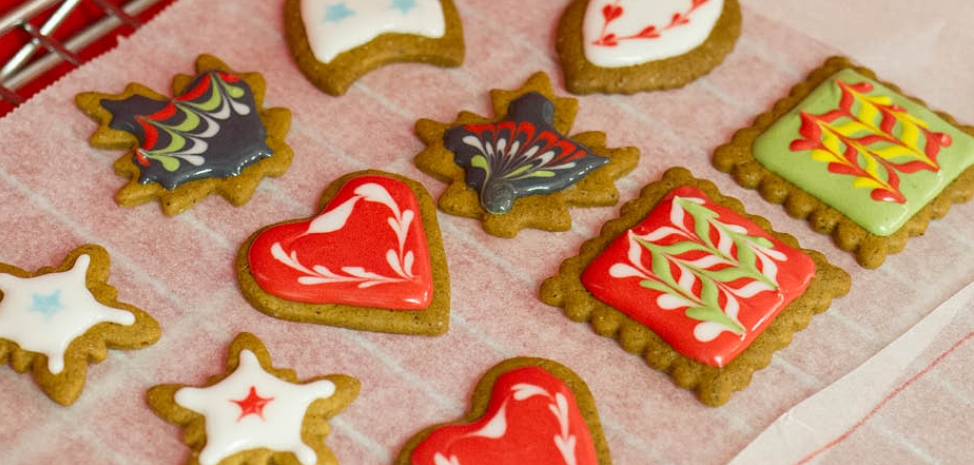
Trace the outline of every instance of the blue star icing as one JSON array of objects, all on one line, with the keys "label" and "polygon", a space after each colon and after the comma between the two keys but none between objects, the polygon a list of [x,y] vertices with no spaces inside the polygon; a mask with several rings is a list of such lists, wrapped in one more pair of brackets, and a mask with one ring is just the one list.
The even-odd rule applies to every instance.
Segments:
[{"label": "blue star icing", "polygon": [[416,0],[393,0],[391,8],[396,8],[400,9],[403,14],[407,14],[412,8],[416,7]]},{"label": "blue star icing", "polygon": [[47,295],[32,294],[33,303],[28,310],[43,314],[46,320],[48,320],[64,309],[60,301],[61,290],[57,290],[52,293]]},{"label": "blue star icing", "polygon": [[355,15],[355,11],[349,9],[344,2],[327,6],[324,22],[333,22],[338,23],[347,18]]}]

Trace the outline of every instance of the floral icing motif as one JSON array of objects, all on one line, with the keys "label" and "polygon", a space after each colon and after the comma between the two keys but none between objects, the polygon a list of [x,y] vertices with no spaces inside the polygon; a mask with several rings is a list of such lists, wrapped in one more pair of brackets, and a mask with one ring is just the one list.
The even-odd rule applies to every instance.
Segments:
[{"label": "floral icing motif", "polygon": [[784,307],[804,292],[815,274],[815,266],[811,258],[768,234],[752,222],[728,209],[717,205],[699,189],[686,186],[671,191],[642,222],[616,239],[582,272],[582,284],[597,298],[651,329],[680,353],[699,362],[718,367],[726,365],[753,341]]},{"label": "floral icing motif", "polygon": [[[203,465],[214,465],[237,452],[264,447],[276,451],[286,451],[294,453],[301,465],[312,465],[317,463],[317,455],[314,450],[303,442],[301,436],[302,424],[307,410],[314,401],[331,397],[336,391],[336,385],[328,380],[320,380],[304,384],[296,384],[282,380],[266,372],[253,352],[247,349],[240,351],[240,364],[234,372],[216,384],[205,388],[184,387],[175,392],[175,403],[205,416],[206,443],[199,455],[199,463]],[[254,414],[240,413],[244,406],[237,403],[234,399],[244,399]],[[256,393],[261,392],[266,398],[261,399]]]},{"label": "floral icing motif", "polygon": [[[836,78],[834,84],[842,91],[839,108],[820,115],[801,111],[800,138],[789,144],[792,152],[812,151],[812,159],[828,163],[828,171],[837,174],[857,177],[853,184],[856,188],[872,188],[870,195],[874,200],[905,203],[906,199],[899,188],[900,182],[897,172],[907,174],[921,170],[940,171],[936,158],[942,147],[949,147],[953,141],[948,134],[930,132],[927,123],[911,115],[904,109],[892,103],[887,95],[869,95],[874,89],[873,85],[865,81],[852,85]],[[899,135],[894,134],[894,128],[899,128]]]},{"label": "floral icing motif", "polygon": [[530,92],[510,102],[507,119],[497,123],[459,126],[447,130],[444,136],[444,146],[455,154],[455,163],[466,170],[466,185],[479,192],[481,206],[490,213],[501,214],[510,211],[516,199],[524,196],[557,192],[573,185],[590,172],[608,163],[609,159],[595,155],[587,148],[561,135],[553,126],[554,106],[550,100],[536,92]]},{"label": "floral icing motif", "polygon": [[263,158],[272,156],[272,152],[265,142],[266,130],[257,111],[253,93],[247,83],[235,75],[217,71],[211,71],[197,76],[184,93],[173,100],[158,100],[141,95],[133,95],[122,100],[103,99],[101,104],[112,115],[111,128],[134,134],[140,143],[133,158],[140,171],[139,183],[144,184],[156,182],[171,190],[188,181],[206,178],[222,178],[239,175],[242,169]]},{"label": "floral icing motif", "polygon": [[108,322],[129,326],[135,323],[136,317],[130,312],[106,306],[97,301],[86,286],[86,278],[91,259],[89,255],[80,255],[69,271],[45,274],[29,278],[22,278],[8,274],[0,273],[0,291],[4,292],[0,305],[0,337],[15,342],[24,350],[40,353],[48,358],[48,371],[56,375],[62,372],[65,366],[64,355],[71,341],[80,336],[99,323]]},{"label": "floral icing motif", "polygon": [[475,465],[502,464],[567,465],[598,465],[598,459],[589,429],[576,403],[575,396],[566,384],[540,367],[524,367],[502,374],[496,381],[486,413],[480,420],[470,424],[446,426],[435,430],[412,451],[411,465]]},{"label": "floral icing motif", "polygon": [[755,140],[753,151],[755,157],[762,165],[828,204],[873,234],[885,237],[895,232],[965,169],[974,164],[974,138],[958,130],[924,107],[847,68],[824,82],[792,110],[777,121]]},{"label": "floral icing motif", "polygon": [[440,0],[346,0],[336,5],[332,0],[301,0],[301,13],[308,39],[312,52],[320,62],[329,63],[340,54],[366,44],[381,34],[388,33],[412,34],[432,38],[442,38],[446,31],[446,24]]},{"label": "floral icing motif", "polygon": [[305,221],[275,226],[262,233],[254,240],[249,252],[251,270],[259,286],[267,292],[289,300],[311,303],[334,303],[404,310],[417,310],[427,308],[432,298],[432,282],[428,247],[421,221],[416,217],[419,210],[417,201],[410,188],[400,181],[382,176],[362,176],[348,182],[317,217]]},{"label": "floral icing motif", "polygon": [[630,66],[681,55],[700,45],[706,40],[723,11],[723,0],[678,0],[658,1],[591,0],[587,8],[583,25],[584,49],[586,59],[597,66],[608,67]]}]

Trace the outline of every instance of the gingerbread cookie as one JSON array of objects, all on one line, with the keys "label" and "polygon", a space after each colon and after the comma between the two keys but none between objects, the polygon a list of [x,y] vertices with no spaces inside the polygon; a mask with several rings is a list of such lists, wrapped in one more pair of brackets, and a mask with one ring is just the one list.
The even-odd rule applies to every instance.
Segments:
[{"label": "gingerbread cookie", "polygon": [[700,401],[714,407],[725,403],[733,392],[748,386],[753,372],[768,365],[774,352],[788,345],[794,333],[807,325],[813,314],[827,310],[833,298],[848,293],[851,279],[844,271],[830,264],[821,253],[800,248],[794,237],[773,231],[766,219],[746,214],[738,200],[722,195],[712,183],[694,178],[683,168],[669,169],[662,179],[643,188],[640,197],[622,206],[621,217],[604,224],[600,235],[583,243],[578,256],[564,260],[557,275],[544,281],[540,296],[545,303],[563,308],[566,316],[576,321],[587,321],[597,334],[617,339],[624,350],[642,355],[651,367],[669,373],[679,386],[695,390]]},{"label": "gingerbread cookie", "polygon": [[952,204],[970,200],[974,191],[974,127],[960,125],[948,114],[928,110],[920,100],[904,95],[896,86],[879,80],[871,70],[855,65],[845,58],[835,56],[810,74],[807,80],[795,86],[788,97],[778,101],[772,110],[757,117],[753,125],[738,131],[730,142],[716,149],[712,163],[719,170],[730,173],[741,186],[758,190],[767,201],[783,204],[789,215],[806,220],[815,231],[830,235],[840,248],[854,253],[861,266],[874,269],[883,263],[887,255],[902,251],[909,237],[923,234],[929,221],[944,216]]},{"label": "gingerbread cookie", "polygon": [[307,219],[280,223],[266,227],[255,233],[240,249],[237,264],[238,276],[243,294],[256,309],[276,318],[373,331],[411,334],[438,335],[448,331],[450,300],[449,275],[433,201],[421,184],[404,177],[379,171],[363,171],[346,175],[332,183],[321,197],[319,214]]},{"label": "gingerbread cookie", "polygon": [[470,411],[458,421],[428,428],[409,440],[397,459],[397,465],[496,464],[541,464],[611,465],[611,459],[592,394],[582,379],[568,368],[553,361],[537,358],[519,357],[506,360],[488,371],[475,388]]},{"label": "gingerbread cookie", "polygon": [[84,245],[69,253],[58,267],[42,268],[32,273],[11,265],[0,263],[0,364],[7,362],[18,372],[32,371],[36,382],[51,399],[65,406],[72,404],[80,395],[84,387],[89,362],[99,362],[107,356],[107,349],[136,349],[153,344],[160,336],[160,326],[148,313],[117,299],[117,290],[108,283],[110,259],[105,249],[96,245]]},{"label": "gingerbread cookie", "polygon": [[444,67],[461,66],[464,56],[464,47],[462,26],[453,0],[346,0],[340,1],[318,0],[286,0],[284,14],[286,39],[300,70],[316,87],[331,95],[340,96],[362,75],[387,64],[401,62],[419,62]]},{"label": "gingerbread cookie", "polygon": [[708,73],[722,62],[733,48],[741,30],[741,11],[737,0],[573,0],[559,22],[556,45],[568,90],[576,95],[597,92],[630,94],[636,92],[680,87]]},{"label": "gingerbread cookie", "polygon": [[346,408],[358,395],[360,384],[355,378],[343,375],[320,376],[299,382],[294,370],[273,367],[269,351],[257,337],[248,333],[241,333],[231,343],[225,373],[210,377],[202,388],[171,384],[154,386],[147,392],[147,401],[155,413],[168,422],[186,428],[182,440],[193,450],[185,464],[192,465],[298,463],[302,465],[335,465],[339,462],[323,442],[330,430],[327,421]]},{"label": "gingerbread cookie", "polygon": [[247,203],[263,176],[282,176],[290,165],[293,155],[283,139],[290,126],[290,111],[283,108],[262,108],[266,82],[258,73],[236,73],[215,57],[201,54],[196,63],[197,76],[177,75],[173,80],[172,99],[136,83],[129,84],[123,93],[117,95],[88,92],[77,95],[76,102],[79,108],[100,125],[89,141],[97,148],[129,150],[113,164],[116,174],[130,181],[118,191],[116,199],[120,206],[132,207],[158,199],[166,215],[176,215],[212,193],[218,193],[235,206]]},{"label": "gingerbread cookie", "polygon": [[481,219],[485,232],[500,237],[514,237],[520,229],[531,228],[553,231],[565,231],[571,227],[570,206],[611,206],[619,200],[614,181],[634,169],[638,163],[639,151],[636,147],[608,148],[602,132],[588,132],[567,136],[577,112],[577,99],[555,97],[548,77],[543,73],[535,73],[521,89],[513,91],[491,90],[495,118],[490,119],[462,111],[454,122],[446,124],[424,119],[416,122],[416,133],[428,147],[413,159],[421,170],[450,184],[439,200],[439,208],[450,214]]}]

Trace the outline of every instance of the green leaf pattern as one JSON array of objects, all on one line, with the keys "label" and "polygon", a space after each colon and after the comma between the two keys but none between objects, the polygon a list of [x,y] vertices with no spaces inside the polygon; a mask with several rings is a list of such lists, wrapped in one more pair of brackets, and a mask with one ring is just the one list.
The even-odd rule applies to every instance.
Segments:
[{"label": "green leaf pattern", "polygon": [[[635,277],[640,279],[640,286],[660,293],[656,300],[657,305],[664,310],[684,309],[687,317],[701,322],[694,328],[694,337],[701,342],[711,341],[726,330],[743,337],[746,330],[739,320],[740,299],[752,297],[762,292],[778,290],[778,263],[787,260],[787,256],[774,248],[774,244],[766,238],[748,235],[745,228],[720,221],[718,213],[706,207],[703,198],[674,196],[670,213],[670,223],[643,235],[635,234],[631,229],[627,233],[629,247],[627,255],[628,263],[614,263],[609,271],[610,276],[619,279]],[[682,239],[669,245],[660,245],[661,241],[675,235]],[[650,252],[649,269],[645,265],[644,252]],[[693,227],[688,226],[688,217],[693,219]]]},{"label": "green leaf pattern", "polygon": [[[211,138],[218,134],[221,128],[219,121],[226,120],[235,114],[248,115],[252,110],[248,105],[237,100],[245,95],[246,91],[241,87],[229,84],[216,73],[210,72],[212,92],[205,101],[188,101],[173,100],[172,103],[182,118],[176,119],[177,123],[167,123],[144,117],[138,119],[156,128],[159,132],[169,134],[170,143],[166,146],[152,149],[141,148],[137,150],[146,158],[159,161],[166,170],[172,172],[177,170],[183,161],[195,166],[201,166],[205,161],[203,154],[208,150],[208,144],[205,139]],[[172,117],[165,120],[173,120]]]}]

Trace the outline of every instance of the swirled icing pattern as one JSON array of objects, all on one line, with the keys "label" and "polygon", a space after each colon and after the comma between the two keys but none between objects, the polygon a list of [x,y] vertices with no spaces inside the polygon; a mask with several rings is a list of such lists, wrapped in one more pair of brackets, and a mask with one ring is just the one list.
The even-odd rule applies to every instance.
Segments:
[{"label": "swirled icing pattern", "polygon": [[144,184],[156,182],[171,190],[188,181],[206,178],[223,178],[238,175],[242,169],[263,158],[272,156],[272,152],[265,142],[266,130],[257,111],[252,91],[246,82],[232,74],[216,71],[212,71],[197,76],[187,88],[186,92],[172,100],[159,100],[136,94],[122,100],[103,99],[100,104],[112,114],[111,128],[128,132],[136,136],[140,144],[132,158],[140,171],[139,183]]}]

